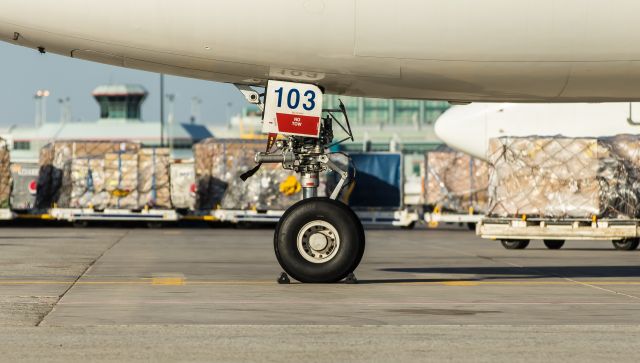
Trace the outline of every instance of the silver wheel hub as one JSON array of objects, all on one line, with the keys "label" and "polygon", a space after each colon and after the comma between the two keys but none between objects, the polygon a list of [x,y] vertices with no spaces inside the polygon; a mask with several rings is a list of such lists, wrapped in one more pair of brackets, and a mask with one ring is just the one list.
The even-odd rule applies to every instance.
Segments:
[{"label": "silver wheel hub", "polygon": [[340,246],[340,239],[336,228],[328,222],[320,220],[315,220],[304,225],[300,230],[297,237],[297,248],[302,257],[309,262],[320,264],[325,263],[333,259],[336,255]]},{"label": "silver wheel hub", "polygon": [[325,250],[328,244],[328,237],[321,233],[316,233],[311,235],[309,239],[309,244],[311,248],[315,251],[320,251]]}]

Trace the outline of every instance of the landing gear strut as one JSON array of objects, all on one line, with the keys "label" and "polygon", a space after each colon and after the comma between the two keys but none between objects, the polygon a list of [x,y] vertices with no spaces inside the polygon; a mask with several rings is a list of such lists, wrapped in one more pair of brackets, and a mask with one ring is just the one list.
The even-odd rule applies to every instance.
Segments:
[{"label": "landing gear strut", "polygon": [[[322,109],[323,117],[319,119],[317,135],[303,136],[299,134],[283,133],[287,138],[275,140],[277,135],[270,133],[267,151],[258,153],[255,158],[257,166],[240,177],[244,180],[253,175],[263,163],[280,163],[284,168],[299,173],[303,191],[303,199],[289,208],[281,218],[276,228],[274,238],[274,248],[277,259],[286,274],[301,282],[308,283],[332,283],[347,279],[350,284],[357,281],[353,275],[363,256],[365,247],[365,236],[363,227],[359,219],[350,207],[337,200],[340,192],[350,179],[349,173],[331,160],[329,148],[348,140],[354,140],[344,105],[340,102],[339,109]],[[335,188],[328,197],[318,197],[319,178],[321,172],[334,171],[340,178]],[[248,101],[261,106],[260,96],[249,88],[238,86]],[[333,126],[335,122],[349,137],[334,143]],[[309,92],[295,90],[294,96],[302,94],[312,99]],[[341,113],[344,117],[344,126],[335,115]],[[285,284],[286,279],[282,277],[278,281]],[[282,87],[276,91],[282,93]],[[293,122],[305,122],[301,119]],[[311,103],[304,104],[310,107]]]}]

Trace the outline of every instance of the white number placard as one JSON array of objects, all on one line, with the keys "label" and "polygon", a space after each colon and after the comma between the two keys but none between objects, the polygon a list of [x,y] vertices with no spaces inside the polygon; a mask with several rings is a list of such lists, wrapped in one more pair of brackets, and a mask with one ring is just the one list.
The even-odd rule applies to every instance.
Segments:
[{"label": "white number placard", "polygon": [[263,132],[290,135],[312,137],[319,137],[323,102],[323,95],[321,90],[317,86],[309,84],[278,81],[269,81],[267,87],[265,106],[263,121]]}]

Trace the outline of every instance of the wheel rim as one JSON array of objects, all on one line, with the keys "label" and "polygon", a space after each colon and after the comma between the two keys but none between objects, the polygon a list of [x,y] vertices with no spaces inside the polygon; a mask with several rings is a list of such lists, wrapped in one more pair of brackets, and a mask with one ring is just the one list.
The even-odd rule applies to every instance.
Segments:
[{"label": "wheel rim", "polygon": [[317,264],[327,263],[335,257],[340,247],[340,237],[335,227],[326,221],[318,220],[314,220],[304,225],[300,230],[297,237],[297,247],[298,251],[303,258],[308,261]]},{"label": "wheel rim", "polygon": [[613,241],[614,246],[618,249],[623,250],[631,250],[636,248],[634,239],[624,239],[626,240],[621,240]]}]

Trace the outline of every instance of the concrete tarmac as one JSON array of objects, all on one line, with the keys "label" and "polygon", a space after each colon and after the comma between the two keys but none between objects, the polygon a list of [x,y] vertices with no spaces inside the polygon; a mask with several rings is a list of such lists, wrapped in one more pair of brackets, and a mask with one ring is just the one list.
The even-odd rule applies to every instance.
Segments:
[{"label": "concrete tarmac", "polygon": [[272,252],[272,231],[267,229],[131,229],[1,228],[0,233],[0,360],[109,361],[262,361],[285,362],[316,361],[422,361],[426,360],[481,361],[635,361],[640,342],[640,251],[622,252],[613,250],[609,242],[570,241],[559,251],[546,250],[540,241],[534,241],[527,250],[511,251],[503,249],[498,242],[482,240],[465,230],[368,230],[366,255],[356,273],[359,283],[326,285],[276,284],[280,269]]}]

